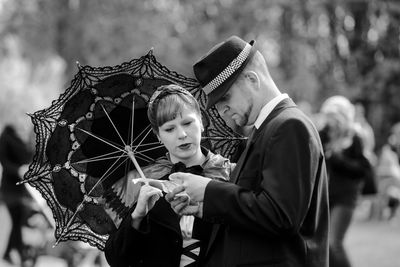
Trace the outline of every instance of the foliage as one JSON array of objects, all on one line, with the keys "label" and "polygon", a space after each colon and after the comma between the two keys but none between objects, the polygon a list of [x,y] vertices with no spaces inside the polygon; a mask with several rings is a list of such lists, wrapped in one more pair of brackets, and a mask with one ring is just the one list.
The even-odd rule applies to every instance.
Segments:
[{"label": "foliage", "polygon": [[[49,102],[49,97],[61,92],[62,86],[70,80],[76,70],[76,61],[94,66],[113,65],[144,55],[153,46],[155,55],[163,64],[187,76],[193,76],[191,65],[214,45],[231,35],[236,34],[247,40],[255,39],[258,47],[266,57],[273,75],[279,87],[298,102],[307,100],[316,113],[321,102],[328,96],[339,94],[364,103],[369,120],[376,132],[378,146],[384,142],[390,125],[400,120],[399,59],[399,32],[400,6],[396,1],[338,0],[334,1],[306,0],[247,0],[213,0],[195,1],[173,0],[112,0],[0,0],[0,37],[1,67],[5,68],[17,59],[27,70],[23,73],[17,72],[14,76],[23,75],[24,87],[31,84],[46,91],[32,94]],[[0,82],[2,92],[15,92],[10,85]],[[64,75],[56,79],[55,68]],[[6,99],[1,97],[1,105],[7,106]],[[4,120],[5,113],[1,112],[0,123]],[[53,79],[53,88],[48,82]]]}]

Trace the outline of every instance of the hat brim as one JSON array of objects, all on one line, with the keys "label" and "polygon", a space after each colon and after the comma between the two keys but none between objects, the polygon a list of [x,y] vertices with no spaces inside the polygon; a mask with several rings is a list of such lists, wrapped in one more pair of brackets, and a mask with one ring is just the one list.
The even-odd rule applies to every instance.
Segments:
[{"label": "hat brim", "polygon": [[219,86],[210,93],[207,96],[207,100],[206,109],[208,109],[215,105],[228,91],[233,84],[237,79],[250,60],[253,56],[257,49],[254,47],[255,41],[253,40],[249,43],[252,47],[251,50],[247,58],[246,59],[238,69],[231,75]]}]

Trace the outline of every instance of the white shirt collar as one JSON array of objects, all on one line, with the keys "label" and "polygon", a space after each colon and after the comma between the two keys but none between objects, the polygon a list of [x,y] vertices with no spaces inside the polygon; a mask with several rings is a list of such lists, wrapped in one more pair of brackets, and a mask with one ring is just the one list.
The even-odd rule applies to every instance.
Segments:
[{"label": "white shirt collar", "polygon": [[254,124],[257,130],[276,106],[283,100],[287,98],[289,98],[288,94],[280,94],[267,103],[261,110]]}]

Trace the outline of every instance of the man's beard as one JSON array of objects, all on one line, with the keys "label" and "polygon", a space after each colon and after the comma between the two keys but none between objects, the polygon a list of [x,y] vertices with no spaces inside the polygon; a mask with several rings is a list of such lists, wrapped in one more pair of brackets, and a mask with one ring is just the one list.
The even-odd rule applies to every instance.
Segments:
[{"label": "man's beard", "polygon": [[241,127],[247,126],[251,125],[249,124],[249,120],[250,114],[253,106],[254,105],[250,104],[244,114],[238,118],[240,119],[238,123],[236,120],[236,124]]}]

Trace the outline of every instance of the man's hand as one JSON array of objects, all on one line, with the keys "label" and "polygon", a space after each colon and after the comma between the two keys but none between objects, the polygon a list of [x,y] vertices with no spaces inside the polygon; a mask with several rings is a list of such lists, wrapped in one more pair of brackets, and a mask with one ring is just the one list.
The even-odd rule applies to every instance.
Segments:
[{"label": "man's hand", "polygon": [[181,216],[184,215],[193,215],[202,218],[202,209],[203,207],[202,202],[196,202],[190,201],[190,198],[184,196],[186,195],[185,190],[183,186],[178,186],[165,196],[165,198],[170,204],[175,213]]},{"label": "man's hand", "polygon": [[[212,179],[201,176],[188,173],[177,172],[170,175],[169,178],[172,181],[183,186],[184,191],[189,195],[191,201],[196,202],[203,202],[204,197],[205,189],[207,185],[211,180]],[[174,190],[172,191],[176,191],[178,190]]]}]

